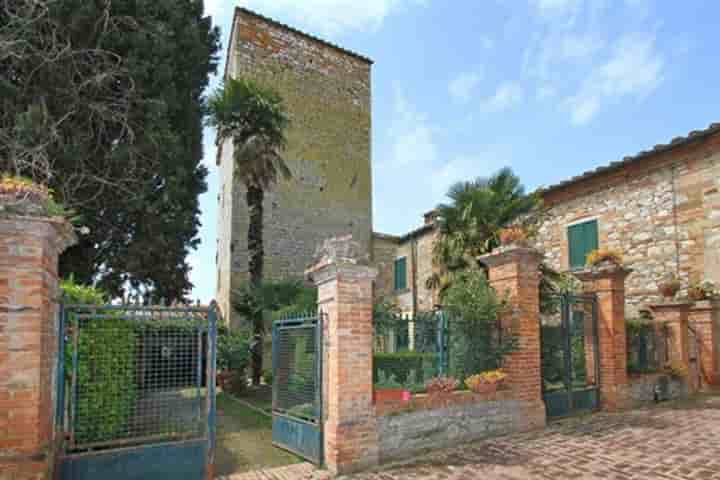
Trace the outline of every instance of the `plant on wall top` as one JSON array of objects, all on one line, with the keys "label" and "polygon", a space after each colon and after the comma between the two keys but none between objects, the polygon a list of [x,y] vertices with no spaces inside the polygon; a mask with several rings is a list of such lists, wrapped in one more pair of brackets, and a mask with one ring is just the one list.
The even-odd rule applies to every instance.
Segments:
[{"label": "plant on wall top", "polygon": [[716,287],[714,283],[710,281],[706,281],[702,282],[695,282],[691,283],[688,289],[688,296],[690,300],[695,301],[699,301],[713,299],[718,297],[718,293]]},{"label": "plant on wall top", "polygon": [[45,186],[23,177],[4,174],[0,178],[0,211],[17,214],[24,215],[69,216],[71,212],[67,210],[60,204],[55,201],[53,197],[53,192]]},{"label": "plant on wall top", "polygon": [[677,293],[681,287],[681,283],[679,279],[674,275],[670,275],[661,282],[658,286],[658,288],[663,297],[668,298],[674,298]]},{"label": "plant on wall top", "polygon": [[[263,229],[263,204],[266,191],[275,185],[282,178],[291,179],[291,173],[282,154],[286,146],[286,131],[289,121],[282,98],[273,90],[248,79],[231,79],[227,80],[223,87],[215,91],[209,101],[209,124],[216,128],[219,141],[232,140],[236,177],[245,187],[249,221],[247,236],[249,280],[252,288],[259,288],[263,280],[264,250]],[[253,361],[253,383],[259,386],[262,370],[262,359]],[[262,313],[255,313],[252,318],[254,334],[262,334],[263,328]]]},{"label": "plant on wall top", "polygon": [[598,266],[604,263],[609,263],[617,266],[621,266],[623,262],[623,258],[621,253],[613,249],[601,248],[591,252],[587,255],[586,264],[587,266],[592,267]]}]

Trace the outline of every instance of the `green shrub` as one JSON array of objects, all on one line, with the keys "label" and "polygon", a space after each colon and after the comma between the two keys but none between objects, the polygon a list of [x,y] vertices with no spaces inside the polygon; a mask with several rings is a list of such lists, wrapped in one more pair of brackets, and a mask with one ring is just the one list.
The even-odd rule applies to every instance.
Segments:
[{"label": "green shrub", "polygon": [[[77,320],[71,315],[69,319],[69,326],[79,326],[77,342],[77,400],[74,425],[76,441],[80,443],[98,442],[121,438],[128,429],[128,423],[134,412],[137,395],[135,380],[135,361],[137,353],[137,333],[135,324],[119,318],[87,319]],[[104,292],[93,287],[77,284],[72,277],[61,282],[61,288],[67,302],[74,304],[101,305],[106,302],[107,296]],[[72,376],[73,354],[73,345],[70,341],[66,348],[66,382],[70,383]]]},{"label": "green shrub", "polygon": [[218,328],[217,351],[217,367],[218,371],[225,370],[245,370],[250,360],[249,343],[250,340],[247,332],[242,330],[235,330],[222,326]]},{"label": "green shrub", "polygon": [[[78,335],[77,394],[77,414],[75,424],[75,435],[78,443],[96,442],[122,438],[128,427],[128,422],[134,413],[137,396],[135,383],[136,333],[134,326],[128,321],[121,319],[109,319],[95,320],[91,319],[83,322]],[[72,360],[72,345],[68,354]]]},{"label": "green shrub", "polygon": [[437,354],[431,353],[423,353],[411,351],[405,351],[396,353],[375,353],[373,360],[373,377],[375,384],[384,378],[386,379],[391,378],[403,385],[414,382],[419,375],[421,384],[423,380],[424,373],[429,365],[435,369],[437,362]]},{"label": "green shrub", "polygon": [[489,284],[483,271],[476,270],[460,273],[454,282],[443,293],[443,306],[448,317],[448,349],[449,353],[447,374],[457,378],[462,384],[466,378],[479,372],[498,369],[502,367],[504,357],[518,348],[518,337],[514,331],[500,329],[501,314],[507,310],[507,302],[499,297]]}]

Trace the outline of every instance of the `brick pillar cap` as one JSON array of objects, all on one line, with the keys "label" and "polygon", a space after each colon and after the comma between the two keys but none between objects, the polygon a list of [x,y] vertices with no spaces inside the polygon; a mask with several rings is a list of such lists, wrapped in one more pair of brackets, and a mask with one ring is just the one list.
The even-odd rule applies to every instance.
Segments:
[{"label": "brick pillar cap", "polygon": [[[55,243],[58,253],[61,253],[78,242],[78,238],[70,221],[63,217],[27,216],[12,215],[0,216],[0,222],[5,223],[3,230],[7,230],[12,231],[17,229],[26,233],[26,227],[28,223],[44,224],[53,229],[56,235]],[[25,227],[21,226],[25,223]]]},{"label": "brick pillar cap", "polygon": [[375,279],[377,275],[377,269],[368,266],[369,260],[368,255],[362,255],[360,245],[352,240],[352,235],[346,235],[327,239],[317,248],[312,266],[305,270],[305,275],[309,280],[319,284],[338,276],[347,276],[355,278],[366,278]]},{"label": "brick pillar cap", "polygon": [[685,301],[670,301],[668,302],[649,305],[650,310],[668,310],[687,311],[692,307],[692,303]]},{"label": "brick pillar cap", "polygon": [[533,260],[539,263],[543,257],[543,254],[535,248],[527,247],[523,247],[510,245],[506,247],[501,247],[490,253],[479,256],[477,260],[488,267],[496,267],[513,261],[517,261],[522,258]]},{"label": "brick pillar cap", "polygon": [[691,309],[696,310],[720,310],[720,300],[716,299],[709,299],[707,300],[697,301],[691,304]]},{"label": "brick pillar cap", "polygon": [[633,272],[633,270],[622,266],[611,263],[605,263],[607,264],[572,272],[580,281],[589,281],[604,278],[616,276],[620,277],[624,280],[629,275]]}]

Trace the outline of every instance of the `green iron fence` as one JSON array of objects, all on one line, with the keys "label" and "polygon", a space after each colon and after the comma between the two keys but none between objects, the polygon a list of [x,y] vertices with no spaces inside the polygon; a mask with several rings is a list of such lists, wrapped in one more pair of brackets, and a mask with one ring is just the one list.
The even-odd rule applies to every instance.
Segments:
[{"label": "green iron fence", "polygon": [[627,349],[627,368],[629,373],[650,373],[660,371],[666,364],[668,360],[668,350],[667,345],[668,335],[667,330],[664,326],[652,323],[651,321],[639,320],[628,320],[626,327]]},{"label": "green iron fence", "polygon": [[374,321],[374,351],[373,376],[375,388],[400,388],[415,393],[424,392],[427,381],[435,377],[446,376],[456,377],[462,386],[465,379],[474,374],[501,367],[499,351],[503,342],[500,328],[489,328],[485,324],[470,322],[458,317],[453,317],[441,311],[434,312],[422,312],[415,315],[375,314]]}]

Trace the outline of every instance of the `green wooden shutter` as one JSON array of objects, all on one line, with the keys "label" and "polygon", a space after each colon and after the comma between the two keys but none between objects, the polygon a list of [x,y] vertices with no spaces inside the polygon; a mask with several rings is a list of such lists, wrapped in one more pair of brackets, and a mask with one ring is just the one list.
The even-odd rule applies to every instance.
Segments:
[{"label": "green wooden shutter", "polygon": [[573,269],[585,267],[587,255],[591,252],[598,249],[598,228],[597,221],[592,221],[570,226],[568,229],[568,238],[570,266]]},{"label": "green wooden shutter", "polygon": [[407,277],[406,258],[404,257],[395,260],[395,269],[394,284],[395,290],[403,290],[407,288]]}]

